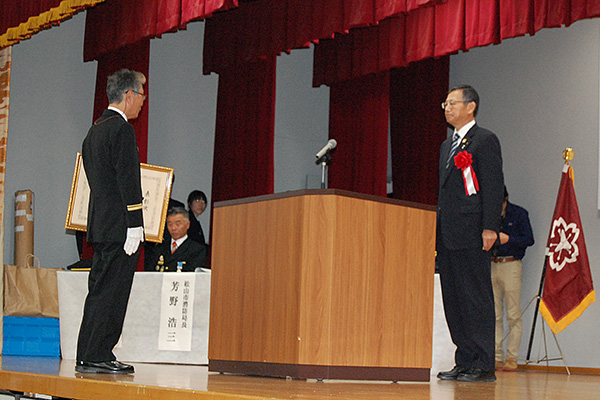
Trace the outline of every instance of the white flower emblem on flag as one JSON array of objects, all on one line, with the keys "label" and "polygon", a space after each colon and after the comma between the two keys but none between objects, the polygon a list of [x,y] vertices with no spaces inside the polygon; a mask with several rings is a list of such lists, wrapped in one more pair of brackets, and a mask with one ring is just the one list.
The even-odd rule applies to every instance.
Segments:
[{"label": "white flower emblem on flag", "polygon": [[567,263],[575,263],[579,254],[579,248],[576,242],[580,234],[580,230],[575,222],[567,224],[561,216],[553,222],[549,246],[549,252],[550,254],[549,261],[551,268],[558,272],[562,270]]},{"label": "white flower emblem on flag", "polygon": [[589,305],[595,302],[595,296],[582,224],[576,199],[573,182],[573,169],[565,163],[561,179],[557,199],[546,249],[546,262],[543,278],[543,293],[540,303],[540,312],[554,333],[559,333],[580,316]]}]

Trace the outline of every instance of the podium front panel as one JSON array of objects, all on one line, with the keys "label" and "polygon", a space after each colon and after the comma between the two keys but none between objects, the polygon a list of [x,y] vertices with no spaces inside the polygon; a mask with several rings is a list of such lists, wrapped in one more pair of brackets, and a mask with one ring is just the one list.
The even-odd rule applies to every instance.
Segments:
[{"label": "podium front panel", "polygon": [[212,276],[209,351],[209,370],[266,375],[324,378],[337,378],[428,380],[432,357],[433,295],[435,231],[435,212],[357,197],[319,193],[264,199],[214,208],[212,251]]}]

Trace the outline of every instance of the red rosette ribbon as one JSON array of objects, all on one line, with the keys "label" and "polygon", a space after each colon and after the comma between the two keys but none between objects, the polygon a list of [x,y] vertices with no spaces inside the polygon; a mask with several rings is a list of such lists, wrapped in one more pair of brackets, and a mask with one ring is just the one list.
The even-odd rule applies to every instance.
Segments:
[{"label": "red rosette ribbon", "polygon": [[463,176],[466,195],[469,196],[477,193],[479,189],[477,178],[475,173],[472,167],[472,155],[466,151],[462,151],[454,157],[455,164],[458,169],[462,170]]}]

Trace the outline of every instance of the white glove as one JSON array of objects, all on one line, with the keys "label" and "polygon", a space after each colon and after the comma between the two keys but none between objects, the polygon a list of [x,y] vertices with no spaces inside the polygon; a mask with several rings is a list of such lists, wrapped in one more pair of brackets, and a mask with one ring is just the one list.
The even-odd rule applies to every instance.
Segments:
[{"label": "white glove", "polygon": [[136,252],[139,246],[142,241],[144,236],[143,227],[139,226],[141,227],[127,228],[127,237],[125,242],[123,248],[126,254],[130,256]]}]

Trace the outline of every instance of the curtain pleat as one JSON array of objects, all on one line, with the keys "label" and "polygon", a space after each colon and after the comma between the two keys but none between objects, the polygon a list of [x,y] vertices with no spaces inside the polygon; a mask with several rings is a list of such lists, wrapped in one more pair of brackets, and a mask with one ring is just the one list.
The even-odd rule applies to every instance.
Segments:
[{"label": "curtain pleat", "polygon": [[103,2],[106,0],[4,0],[0,1],[0,49],[17,43],[21,40],[28,39],[34,34],[42,30],[58,24],[62,21],[71,17],[81,10]]},{"label": "curtain pleat", "polygon": [[155,3],[155,18],[149,22],[151,25],[148,30],[159,35],[162,33],[172,31],[181,26],[182,4],[182,0],[162,0]]},{"label": "curtain pleat", "polygon": [[[332,38],[335,32],[343,32],[348,29],[344,25],[343,13],[344,7],[344,0],[332,0],[328,1],[317,1],[313,2],[311,18],[313,22],[312,27],[315,37],[319,39]],[[287,19],[292,20],[291,14]]]},{"label": "curtain pleat", "polygon": [[467,49],[475,47],[483,46],[494,43],[495,44],[500,42],[499,27],[499,17],[498,0],[471,0],[466,2],[465,13],[465,44]]},{"label": "curtain pleat", "polygon": [[376,10],[376,20],[380,21],[386,18],[397,15],[401,13],[405,13],[407,11],[407,7],[406,2],[393,2],[386,0],[376,0],[375,4]]},{"label": "curtain pleat", "polygon": [[269,58],[247,63],[244,67],[224,72],[219,75],[212,186],[212,202],[273,193],[274,187],[273,155],[274,135],[275,83],[276,57]]},{"label": "curtain pleat", "polygon": [[0,27],[2,34],[10,28],[16,27],[23,23],[27,22],[29,18],[38,16],[41,14],[59,6],[63,0],[45,0],[41,1],[37,0],[18,0],[9,1],[5,0],[0,3]]},{"label": "curtain pleat", "polygon": [[441,56],[465,49],[465,0],[448,0],[447,3],[435,7],[435,39],[434,50],[435,56]]},{"label": "curtain pleat", "polygon": [[[406,16],[402,14],[396,17],[385,19],[377,26],[366,28],[354,29],[345,35],[336,35],[334,39],[321,40],[315,47],[313,69],[313,86],[317,87],[323,84],[329,85],[349,79],[355,79],[361,76],[407,65],[407,53],[404,45],[405,37],[413,33],[407,29]],[[411,55],[415,57],[420,52],[431,52],[431,47],[426,46],[420,47],[419,41],[413,38],[414,50]],[[415,16],[412,25],[415,30],[419,20]]]},{"label": "curtain pleat", "polygon": [[370,25],[377,23],[375,12],[374,0],[345,0],[343,13],[344,11],[345,20],[344,24],[348,29]]},{"label": "curtain pleat", "polygon": [[330,95],[329,137],[335,139],[338,143],[329,168],[329,187],[382,196],[386,196],[388,132],[389,104],[389,77],[387,72],[365,76],[358,79],[342,82],[331,86]]},{"label": "curtain pleat", "polygon": [[424,0],[406,0],[406,11],[408,12],[416,9],[422,7],[429,6],[436,3],[440,3],[444,1],[444,0],[440,1]]},{"label": "curtain pleat", "polygon": [[[324,39],[329,39],[338,34],[343,34],[354,28],[377,26],[389,16],[397,15],[406,9],[406,0],[285,0],[262,0],[245,3],[240,2],[238,9],[225,13],[219,13],[206,21],[204,44],[203,70],[205,74],[219,73],[247,60],[254,60],[264,56],[274,56],[293,49],[305,47]],[[429,7],[441,0],[421,0],[414,5],[418,10]],[[232,25],[235,29],[236,36],[234,41],[229,40]],[[256,38],[260,35],[266,35],[262,38]]]},{"label": "curtain pleat", "polygon": [[[388,70],[392,68],[407,65],[406,54],[403,44],[406,40],[406,16],[402,14],[396,17],[386,19],[380,24],[381,28],[378,39],[379,44],[378,48],[380,61],[381,70]],[[316,59],[317,48],[315,48],[315,63]]]},{"label": "curtain pleat", "polygon": [[535,30],[536,32],[543,28],[550,27],[559,27],[563,25],[571,23],[569,16],[569,7],[570,1],[564,0],[535,0]]},{"label": "curtain pleat", "polygon": [[581,19],[588,18],[595,16],[600,16],[600,1],[596,0],[571,0],[571,23]]},{"label": "curtain pleat", "polygon": [[405,53],[407,63],[434,56],[434,43],[435,9],[431,7],[417,9],[407,15],[406,20]]},{"label": "curtain pleat", "polygon": [[412,63],[408,67],[390,70],[390,129],[393,187],[393,198],[433,205],[437,204],[439,149],[447,134],[446,122],[440,104],[440,99],[444,99],[448,88],[449,74],[449,56],[436,59],[429,59]]},{"label": "curtain pleat", "polygon": [[500,0],[500,35],[502,40],[508,38],[516,37],[534,33],[533,26],[533,20],[534,0]]},{"label": "curtain pleat", "polygon": [[215,12],[227,10],[238,6],[238,0],[112,0],[87,11],[84,50],[84,61],[96,60],[105,54],[127,45],[135,43],[141,40],[160,36],[164,33],[184,28],[188,22],[209,17]]},{"label": "curtain pleat", "polygon": [[[269,0],[269,7],[261,7],[261,4],[257,3],[252,4],[254,22],[259,26],[264,24],[273,25],[270,23],[278,20],[285,21],[285,26],[279,26],[282,31],[278,33],[275,29],[269,32],[269,42],[280,37],[281,39],[277,45],[281,47],[276,47],[275,42],[269,47],[269,54],[278,54],[289,49],[305,47],[310,45],[309,32],[313,32],[314,28],[322,17],[314,15],[312,7],[307,7],[296,0],[287,1],[287,7],[280,7],[276,8],[276,12],[270,14],[264,11],[268,9],[273,10],[275,5],[279,2]],[[330,14],[332,23],[339,19],[340,11]],[[253,53],[252,49],[248,49],[248,57],[253,57]],[[333,5],[337,5],[338,1],[332,0]]]},{"label": "curtain pleat", "polygon": [[192,21],[209,17],[215,12],[228,10],[238,6],[238,0],[206,0],[202,1],[196,0],[177,0],[181,2],[181,23],[185,24]]}]

